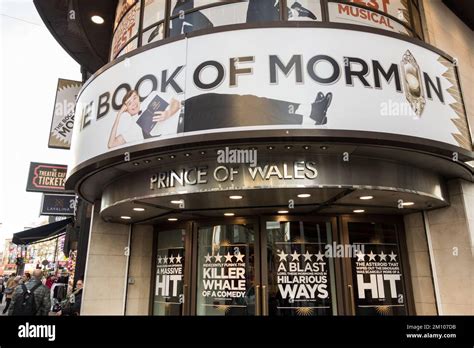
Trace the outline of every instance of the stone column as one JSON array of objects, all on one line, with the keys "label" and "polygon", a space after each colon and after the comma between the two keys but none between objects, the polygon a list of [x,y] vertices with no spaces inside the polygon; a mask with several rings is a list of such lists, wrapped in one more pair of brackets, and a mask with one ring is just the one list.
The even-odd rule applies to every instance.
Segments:
[{"label": "stone column", "polygon": [[93,211],[84,280],[84,286],[81,309],[81,315],[124,315],[125,287],[128,258],[125,254],[124,250],[128,246],[129,238],[129,225],[110,223],[103,221],[99,214],[100,202],[95,202]]},{"label": "stone column", "polygon": [[437,312],[433,282],[433,277],[430,264],[430,258],[427,239],[425,231],[422,213],[412,213],[404,216],[404,221],[407,247],[409,263],[416,315],[436,315]]},{"label": "stone column", "polygon": [[129,278],[132,282],[128,284],[126,311],[126,315],[149,315],[150,292],[152,291],[151,286],[153,243],[153,226],[149,225],[134,225],[132,233],[130,255]]}]

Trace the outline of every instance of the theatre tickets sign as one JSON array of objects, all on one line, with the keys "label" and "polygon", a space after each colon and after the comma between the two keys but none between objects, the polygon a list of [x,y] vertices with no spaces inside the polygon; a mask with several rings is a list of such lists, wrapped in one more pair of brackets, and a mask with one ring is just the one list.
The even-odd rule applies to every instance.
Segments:
[{"label": "theatre tickets sign", "polygon": [[268,28],[229,31],[198,36],[151,48],[123,60],[105,70],[86,84],[79,96],[76,111],[73,144],[74,158],[72,168],[95,157],[114,150],[133,151],[133,146],[179,137],[217,132],[225,137],[226,132],[274,129],[304,129],[317,135],[319,129],[377,132],[382,139],[384,134],[394,134],[422,138],[471,150],[471,143],[453,64],[438,53],[402,39],[371,33],[331,28]]},{"label": "theatre tickets sign", "polygon": [[65,181],[67,169],[66,165],[51,164],[43,163],[39,163],[31,162],[29,172],[27,186],[26,191],[31,192],[54,192],[58,193],[65,192]]}]

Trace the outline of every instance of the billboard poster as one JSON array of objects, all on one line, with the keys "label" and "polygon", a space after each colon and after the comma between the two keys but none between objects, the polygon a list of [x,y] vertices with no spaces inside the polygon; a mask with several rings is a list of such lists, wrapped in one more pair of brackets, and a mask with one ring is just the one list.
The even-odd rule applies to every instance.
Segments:
[{"label": "billboard poster", "polygon": [[305,242],[291,243],[278,243],[279,248],[274,256],[275,262],[277,266],[276,279],[276,283],[278,290],[275,300],[276,304],[275,307],[279,314],[294,315],[331,315],[332,311],[330,292],[329,260],[325,255],[324,243],[303,243]]},{"label": "billboard poster", "polygon": [[[409,35],[408,30],[402,25],[391,18],[382,14],[384,13],[396,18],[407,25],[409,25],[408,0],[394,0],[390,1],[384,0],[375,0],[367,1],[353,0],[342,3],[330,2],[328,4],[330,21],[335,22],[342,23],[363,25],[386,30],[402,34]],[[360,5],[365,7],[353,6],[350,4]],[[382,13],[372,11],[372,9],[380,11]]]},{"label": "billboard poster", "polygon": [[400,254],[397,243],[390,244],[364,243],[356,246],[359,251],[352,260],[352,265],[356,311],[356,315],[406,315],[406,298],[403,283],[403,276],[401,268]]},{"label": "billboard poster", "polygon": [[121,20],[114,32],[112,42],[111,55],[111,59],[114,59],[122,49],[127,45],[131,38],[137,34],[139,25],[140,9],[140,2],[139,2],[128,10],[124,16]]},{"label": "billboard poster", "polygon": [[[332,28],[265,28],[221,32],[180,40],[144,51],[112,66],[92,80],[81,92],[76,110],[72,168],[99,155],[119,149],[127,152],[132,146],[190,135],[255,130],[282,129],[304,129],[317,135],[319,129],[360,131],[393,134],[426,139],[471,150],[471,142],[453,64],[438,53],[410,42],[378,34],[345,30]],[[247,42],[266,43],[249,46]]]},{"label": "billboard poster", "polygon": [[41,204],[40,215],[47,215],[68,216],[73,216],[76,202],[76,195],[60,194],[52,194],[44,193]]},{"label": "billboard poster", "polygon": [[63,79],[58,79],[58,83],[56,92],[55,105],[53,113],[48,143],[48,147],[53,148],[69,149],[70,148],[74,122],[74,113],[76,98],[82,86],[82,82]]},{"label": "billboard poster", "polygon": [[65,192],[65,180],[67,169],[66,165],[39,163],[31,162],[30,166],[26,191],[31,192]]},{"label": "billboard poster", "polygon": [[137,1],[138,0],[119,0],[117,6],[116,14],[114,24],[114,31],[117,27],[117,26],[127,11],[133,6],[134,6]]}]

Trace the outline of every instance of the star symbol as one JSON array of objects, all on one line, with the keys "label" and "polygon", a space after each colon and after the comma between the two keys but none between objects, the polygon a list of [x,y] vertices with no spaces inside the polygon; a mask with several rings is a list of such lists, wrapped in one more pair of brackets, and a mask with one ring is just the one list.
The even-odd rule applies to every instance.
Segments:
[{"label": "star symbol", "polygon": [[370,254],[366,254],[369,256],[369,261],[373,260],[374,261],[375,261],[376,253],[375,255],[371,249]]},{"label": "star symbol", "polygon": [[158,258],[158,264],[161,264],[162,263],[162,259],[160,255]]},{"label": "star symbol", "polygon": [[233,257],[229,252],[224,256],[226,260],[224,261],[227,262],[232,262],[232,257]]},{"label": "star symbol", "polygon": [[236,254],[235,253],[236,261],[237,262],[243,262],[243,259],[245,255],[240,253]]},{"label": "star symbol", "polygon": [[289,255],[293,258],[292,259],[291,261],[295,261],[295,260],[299,261],[300,254],[297,253],[295,249],[293,253],[294,254]]},{"label": "star symbol", "polygon": [[311,258],[313,254],[310,254],[307,250],[305,254],[303,254],[305,260],[303,261],[311,261]]},{"label": "star symbol", "polygon": [[279,257],[280,258],[279,262],[284,261],[286,261],[286,257],[289,255],[287,253],[286,255],[282,249],[281,252],[278,254],[277,254]]},{"label": "star symbol", "polygon": [[163,259],[164,260],[164,264],[167,264],[168,257],[165,256]]},{"label": "star symbol", "polygon": [[176,258],[177,263],[181,263],[181,261],[182,257],[178,254],[178,256]]},{"label": "star symbol", "polygon": [[396,259],[397,255],[392,252],[394,251],[391,251],[391,254],[387,255],[390,257],[390,261],[396,261]]},{"label": "star symbol", "polygon": [[209,253],[206,254],[208,255],[203,257],[205,257],[205,261],[206,263],[209,262],[209,263],[212,262],[211,259],[212,256],[209,255]]},{"label": "star symbol", "polygon": [[169,264],[174,263],[175,256],[174,258],[173,253],[169,259],[171,261],[168,263],[171,263]]},{"label": "star symbol", "polygon": [[380,261],[386,261],[386,257],[389,255],[384,254],[383,251],[379,254]]},{"label": "star symbol", "polygon": [[215,262],[221,262],[221,260],[223,256],[221,256],[218,252],[218,254],[214,256],[215,260]]},{"label": "star symbol", "polygon": [[358,258],[357,262],[358,261],[366,261],[364,260],[365,254],[361,252],[363,251],[358,250],[356,254],[356,255]]},{"label": "star symbol", "polygon": [[317,254],[313,254],[316,256],[318,262],[319,261],[323,261],[323,258],[324,254],[322,254],[320,250],[319,250]]}]

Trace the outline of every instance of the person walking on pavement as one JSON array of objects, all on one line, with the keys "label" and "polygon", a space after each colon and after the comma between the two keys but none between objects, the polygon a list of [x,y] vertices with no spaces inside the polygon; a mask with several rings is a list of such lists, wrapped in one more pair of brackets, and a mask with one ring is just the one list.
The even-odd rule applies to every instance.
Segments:
[{"label": "person walking on pavement", "polygon": [[43,286],[42,279],[43,275],[41,269],[35,269],[32,276],[31,280],[22,286],[17,287],[14,293],[11,301],[11,305],[8,311],[8,315],[14,315],[19,313],[15,313],[21,305],[21,302],[24,301],[25,295],[25,291],[31,292],[33,293],[35,306],[34,307],[35,312],[30,315],[47,316],[49,313],[51,305],[50,294],[50,289],[44,285]]},{"label": "person walking on pavement", "polygon": [[7,283],[5,291],[4,290],[6,301],[6,305],[2,313],[3,314],[7,313],[9,309],[12,299],[14,293],[16,288],[18,285],[21,278],[20,276],[15,276],[15,274],[12,274]]}]

